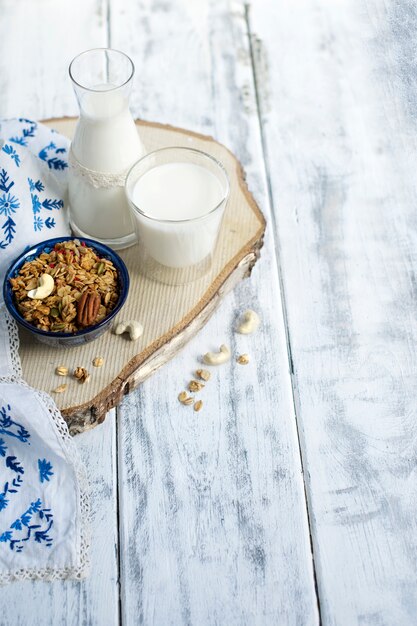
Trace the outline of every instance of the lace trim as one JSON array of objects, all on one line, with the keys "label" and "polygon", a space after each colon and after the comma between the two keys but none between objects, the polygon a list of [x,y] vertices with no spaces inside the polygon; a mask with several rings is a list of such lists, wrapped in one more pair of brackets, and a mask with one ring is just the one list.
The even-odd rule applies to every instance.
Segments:
[{"label": "lace trim", "polygon": [[85,179],[89,184],[95,188],[101,188],[124,187],[125,181],[129,168],[118,174],[101,172],[89,169],[81,164],[75,156],[71,148],[69,150],[68,161],[70,166],[75,173]]},{"label": "lace trim", "polygon": [[48,410],[54,427],[58,433],[68,460],[73,466],[77,481],[79,505],[79,533],[80,541],[77,551],[77,565],[73,567],[59,568],[21,569],[0,574],[0,585],[16,580],[30,580],[39,579],[51,581],[60,579],[71,578],[80,580],[87,575],[90,564],[89,554],[90,548],[90,504],[89,487],[86,472],[77,448],[70,434],[66,423],[52,398],[47,394],[32,388],[17,375],[6,377],[0,377],[0,382],[13,382],[33,392],[40,402]]},{"label": "lace trim", "polygon": [[3,312],[5,317],[9,340],[9,346],[12,369],[12,375],[18,377],[22,377],[22,371],[20,359],[18,349],[19,351],[19,338],[17,325],[4,306]]}]

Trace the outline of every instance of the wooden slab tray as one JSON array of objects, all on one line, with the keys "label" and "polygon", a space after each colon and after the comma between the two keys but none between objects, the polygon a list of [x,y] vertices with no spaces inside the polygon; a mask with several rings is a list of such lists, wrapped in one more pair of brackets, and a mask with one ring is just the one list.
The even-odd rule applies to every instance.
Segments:
[{"label": "wooden slab tray", "polygon": [[[187,146],[203,150],[220,160],[227,169],[231,183],[231,192],[212,268],[209,274],[195,282],[181,287],[163,285],[142,277],[138,272],[136,246],[120,252],[129,270],[131,284],[128,300],[117,319],[138,319],[144,326],[144,335],[137,342],[108,333],[91,343],[71,349],[54,349],[36,342],[27,332],[20,331],[20,352],[24,379],[32,386],[50,393],[63,380],[54,375],[55,366],[65,364],[71,371],[77,366],[85,366],[92,374],[89,383],[82,385],[74,379],[67,379],[68,387],[66,392],[54,397],[66,420],[73,435],[95,426],[103,421],[107,411],[117,405],[123,397],[179,351],[204,325],[226,294],[243,278],[249,275],[259,255],[265,228],[265,219],[246,186],[244,173],[239,162],[229,150],[209,137],[181,129],[154,123],[137,121],[137,125],[147,151],[167,146]],[[68,137],[72,137],[76,120],[71,118],[47,120],[47,124]],[[101,369],[90,366],[95,356],[103,356],[106,364]]]}]

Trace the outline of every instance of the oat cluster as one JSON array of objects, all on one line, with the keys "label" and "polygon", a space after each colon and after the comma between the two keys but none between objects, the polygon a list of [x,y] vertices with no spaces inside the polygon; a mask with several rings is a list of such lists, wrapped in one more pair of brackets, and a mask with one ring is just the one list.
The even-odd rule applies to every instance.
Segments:
[{"label": "oat cluster", "polygon": [[[15,278],[10,279],[12,289],[18,310],[25,320],[40,330],[73,333],[99,322],[109,314],[117,303],[119,296],[117,271],[112,262],[104,258],[100,258],[94,250],[75,239],[56,244],[50,252],[45,252],[24,264]],[[39,287],[40,277],[47,273],[54,279],[54,286],[51,294],[42,299],[32,299],[27,293]]]},{"label": "oat cluster", "polygon": [[[190,392],[195,393],[199,392],[205,387],[205,383],[210,379],[211,375],[209,371],[202,369],[198,369],[195,373],[196,379],[192,379],[189,383],[187,387]],[[194,397],[188,395],[187,391],[183,391],[178,395],[178,399],[180,403],[187,406],[192,404],[194,407],[194,411],[198,412],[202,409],[203,405],[203,400],[197,400],[196,402]],[[201,381],[205,381],[204,383]]]},{"label": "oat cluster", "polygon": [[[55,368],[55,375],[62,377],[68,377],[70,376],[81,384],[88,383],[91,377],[91,375],[87,369],[82,366],[77,366],[70,374],[69,368],[65,365],[60,365]],[[98,356],[92,360],[92,364],[94,368],[99,368],[103,366],[105,362],[104,357]],[[69,385],[65,383],[60,385],[51,391],[58,394],[65,392]]]}]

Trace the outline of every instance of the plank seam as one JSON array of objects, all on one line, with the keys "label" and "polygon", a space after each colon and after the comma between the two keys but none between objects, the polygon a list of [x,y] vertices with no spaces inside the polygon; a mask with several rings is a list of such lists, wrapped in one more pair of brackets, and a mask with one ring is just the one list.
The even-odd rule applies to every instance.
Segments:
[{"label": "plank seam", "polygon": [[268,198],[271,209],[272,235],[276,260],[280,292],[280,296],[286,342],[291,385],[291,394],[295,420],[299,453],[303,479],[304,497],[309,529],[309,537],[312,566],[319,624],[322,625],[322,620],[318,579],[315,560],[314,542],[312,532],[311,514],[307,487],[305,479],[304,463],[298,419],[296,382],[290,335],[289,330],[288,317],[282,273],[281,258],[279,248],[277,222],[274,208],[275,208],[272,190],[271,177],[269,166],[268,151],[264,131],[261,112],[262,108],[257,75],[257,68],[250,21],[250,3],[244,3],[244,14],[246,25],[254,89],[256,109],[262,154],[263,152],[264,169]]},{"label": "plank seam", "polygon": [[[116,518],[117,530],[116,535],[117,539],[116,552],[117,574],[117,609],[118,613],[117,618],[117,624],[120,626],[122,622],[122,600],[121,593],[122,589],[121,570],[121,534],[120,511],[120,486],[119,477],[120,473],[119,468],[119,429],[118,425],[119,421],[117,408],[115,406],[115,471],[116,493]],[[111,25],[111,4],[112,0],[105,0],[106,2],[105,8],[106,14],[106,44],[108,48],[112,48]]]},{"label": "plank seam", "polygon": [[110,49],[112,47],[111,26],[111,4],[112,0],[106,0],[106,27],[107,45]]},{"label": "plank seam", "polygon": [[120,625],[123,623],[122,602],[121,553],[121,548],[122,544],[121,537],[120,508],[121,492],[120,494],[121,488],[119,478],[120,474],[121,474],[119,466],[120,462],[119,445],[119,414],[118,416],[119,407],[115,407],[115,435],[116,439],[115,452],[116,496],[116,509],[117,535],[117,570],[118,604],[118,624]]}]

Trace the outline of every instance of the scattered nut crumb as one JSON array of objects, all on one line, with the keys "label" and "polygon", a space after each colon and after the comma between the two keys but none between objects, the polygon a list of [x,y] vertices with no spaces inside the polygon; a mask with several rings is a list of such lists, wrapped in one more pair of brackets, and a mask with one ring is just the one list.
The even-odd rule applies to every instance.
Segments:
[{"label": "scattered nut crumb", "polygon": [[210,378],[211,377],[211,373],[207,370],[203,369],[197,369],[195,373],[197,378],[199,378],[207,382]]},{"label": "scattered nut crumb", "polygon": [[240,365],[245,365],[249,363],[249,358],[248,354],[241,354],[237,359],[237,363],[242,364]]},{"label": "scattered nut crumb", "polygon": [[193,392],[197,392],[201,390],[201,389],[205,387],[204,383],[195,380],[191,380],[188,386],[189,391]]},{"label": "scattered nut crumb", "polygon": [[99,368],[103,366],[104,362],[104,358],[102,357],[95,357],[92,362],[92,365],[97,368]]},{"label": "scattered nut crumb", "polygon": [[80,383],[84,383],[88,381],[90,377],[90,376],[86,368],[82,367],[77,367],[74,371],[73,375]]},{"label": "scattered nut crumb", "polygon": [[198,412],[199,411],[200,411],[203,405],[203,401],[202,400],[198,400],[194,405],[194,411]]},{"label": "scattered nut crumb", "polygon": [[192,397],[188,396],[187,392],[186,391],[182,391],[178,396],[178,400],[183,404],[185,405],[189,405],[193,404],[194,400]]},{"label": "scattered nut crumb", "polygon": [[218,365],[222,364],[226,362],[230,359],[231,355],[230,349],[226,345],[222,344],[219,349],[219,352],[208,352],[203,355],[203,362],[208,365]]},{"label": "scattered nut crumb", "polygon": [[236,329],[238,333],[245,334],[250,334],[254,332],[258,327],[260,323],[260,319],[258,314],[255,311],[248,309],[242,315],[239,323]]},{"label": "scattered nut crumb", "polygon": [[53,390],[53,393],[61,393],[65,392],[67,388],[67,384],[62,384]]},{"label": "scattered nut crumb", "polygon": [[57,366],[55,370],[55,373],[59,376],[67,376],[68,374],[68,368],[64,366]]},{"label": "scattered nut crumb", "polygon": [[136,341],[143,333],[143,326],[136,320],[131,320],[129,321],[125,321],[118,323],[115,327],[113,332],[118,335],[128,332],[131,341]]}]

